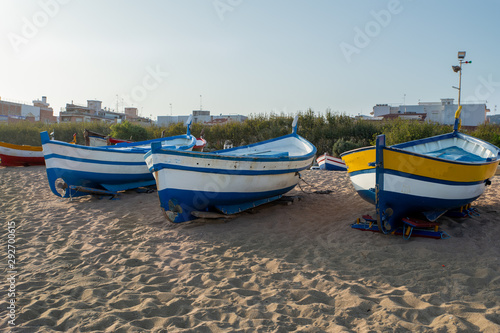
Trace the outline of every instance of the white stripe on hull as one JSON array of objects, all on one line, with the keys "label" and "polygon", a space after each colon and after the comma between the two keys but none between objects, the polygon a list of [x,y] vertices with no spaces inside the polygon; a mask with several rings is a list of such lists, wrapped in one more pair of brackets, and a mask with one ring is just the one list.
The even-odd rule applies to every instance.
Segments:
[{"label": "white stripe on hull", "polygon": [[[111,151],[102,151],[62,145],[48,143],[43,145],[44,155],[55,154],[65,157],[51,157],[46,159],[46,166],[48,169],[53,168],[59,168],[77,172],[87,172],[109,174],[147,174],[149,171],[144,161],[144,153],[126,153]],[[89,159],[89,161],[78,161],[65,158],[66,157],[84,159]],[[141,163],[137,165],[125,165],[118,163],[128,162]],[[114,164],[105,164],[100,162],[114,162]]]},{"label": "white stripe on hull", "polygon": [[[468,199],[478,197],[484,192],[485,188],[484,183],[467,185],[451,185],[413,179],[389,174],[384,174],[384,191],[399,193],[423,197],[439,199],[458,200]],[[371,173],[367,173],[351,176],[351,180],[356,191],[364,190],[368,190],[375,187],[375,172]]]},{"label": "white stripe on hull", "polygon": [[[188,156],[188,157],[179,155],[159,153],[160,154],[154,154],[154,164],[168,164],[174,166],[172,167],[178,166],[194,168],[219,169],[233,171],[239,170],[258,171],[271,171],[297,169],[306,169],[311,163],[312,159],[295,161],[282,161],[284,162],[274,161],[269,162],[261,161],[249,161],[214,158],[200,158]],[[153,159],[149,157],[145,160],[150,169],[153,165]]]},{"label": "white stripe on hull", "polygon": [[[43,144],[43,154],[46,156],[52,154],[60,155],[65,157],[85,159],[100,161],[130,162],[144,162],[143,155],[148,151],[133,153],[116,151],[116,148],[106,150],[102,150],[83,148],[76,146],[62,145],[49,143]],[[53,158],[48,158],[49,160]]]},{"label": "white stripe on hull", "polygon": [[286,188],[296,185],[299,179],[295,172],[285,174],[269,175],[239,175],[221,174],[198,172],[170,169],[163,169],[158,171],[157,184],[158,190],[171,189],[199,191],[215,192],[219,193],[230,192],[263,192]]},{"label": "white stripe on hull", "polygon": [[334,161],[327,160],[326,162],[324,161],[318,162],[319,166],[320,165],[326,164],[335,166],[340,168],[344,168],[345,170],[346,166],[344,163],[341,163]]},{"label": "white stripe on hull", "polygon": [[20,157],[43,157],[43,152],[41,151],[21,150],[17,149],[13,149],[1,146],[0,147],[0,154],[9,156]]},{"label": "white stripe on hull", "polygon": [[[83,162],[71,160],[60,158],[50,158],[46,160],[46,169],[55,168],[65,169],[76,172],[84,172],[116,174],[145,174],[150,173],[145,163],[142,165],[134,165],[112,164],[106,164],[87,162]],[[142,155],[138,154],[140,159],[135,158],[134,160],[128,162],[139,162],[144,161]]]}]

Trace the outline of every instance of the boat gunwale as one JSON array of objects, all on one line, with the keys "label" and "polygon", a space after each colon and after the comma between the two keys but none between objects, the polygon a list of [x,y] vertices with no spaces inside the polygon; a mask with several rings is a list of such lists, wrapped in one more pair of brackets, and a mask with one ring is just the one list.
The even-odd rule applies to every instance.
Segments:
[{"label": "boat gunwale", "polygon": [[[388,150],[414,156],[433,160],[443,162],[462,165],[485,165],[495,163],[500,160],[500,149],[497,147],[485,141],[462,133],[448,133],[441,135],[435,136],[423,139],[415,140],[390,146],[383,147],[384,150]],[[457,161],[444,158],[436,157],[420,153],[413,152],[403,149],[404,148],[436,141],[443,139],[453,138],[454,136],[466,141],[472,142],[492,151],[497,151],[497,157],[491,157],[483,161]],[[368,146],[341,153],[341,157],[351,154],[366,150],[376,149],[376,146]],[[368,164],[366,169],[375,168],[372,166],[368,166]]]},{"label": "boat gunwale", "polygon": [[152,172],[160,171],[164,169],[201,173],[208,174],[224,174],[236,176],[258,176],[269,175],[286,174],[290,174],[302,171],[308,169],[309,165],[297,167],[292,169],[287,168],[283,169],[267,170],[251,170],[247,168],[243,169],[219,168],[213,168],[199,167],[180,165],[175,165],[164,163],[155,163],[151,168],[150,166],[149,171]]},{"label": "boat gunwale", "polygon": [[24,145],[20,145],[3,142],[0,141],[0,147],[2,147],[15,150],[32,151],[36,151],[36,152],[40,151],[40,153],[43,149],[43,147],[41,146]]},{"label": "boat gunwale", "polygon": [[[138,146],[147,145],[155,142],[170,141],[183,138],[187,139],[191,138],[191,144],[182,146],[177,149],[180,149],[193,147],[196,143],[196,139],[193,135],[189,135],[185,134],[169,137],[164,138],[160,138],[144,141],[129,143],[121,143],[116,145],[110,146],[102,146],[96,147],[73,144],[57,140],[47,139],[48,135],[46,131],[41,133],[42,141],[42,147],[46,144],[54,144],[67,147],[73,148],[90,150],[95,151],[107,152],[126,153],[144,153],[151,149],[150,147],[135,147]],[[130,148],[130,150],[120,149],[117,148]]]},{"label": "boat gunwale", "polygon": [[[275,161],[279,162],[288,161],[297,161],[306,160],[312,157],[314,157],[317,151],[315,146],[302,137],[294,133],[249,145],[211,152],[187,151],[181,151],[168,148],[154,147],[148,152],[144,156],[145,159],[152,155],[153,153],[158,154],[185,156],[209,159],[223,160],[242,161],[259,161],[266,162]],[[241,150],[277,141],[286,139],[291,137],[294,138],[310,147],[311,151],[306,154],[298,156],[260,156],[238,155],[219,154],[217,153],[230,151]]]}]

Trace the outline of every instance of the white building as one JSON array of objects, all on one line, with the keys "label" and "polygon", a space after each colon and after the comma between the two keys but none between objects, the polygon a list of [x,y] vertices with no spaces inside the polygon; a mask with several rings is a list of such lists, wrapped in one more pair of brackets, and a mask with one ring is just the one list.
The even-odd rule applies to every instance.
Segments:
[{"label": "white building", "polygon": [[[373,115],[376,117],[391,115],[396,115],[407,116],[414,115],[425,116],[426,121],[449,125],[453,125],[455,113],[458,107],[453,98],[441,99],[441,102],[421,102],[417,105],[407,105],[391,106],[387,104],[377,104],[373,109]],[[481,104],[462,104],[462,109],[461,116],[462,126],[477,126],[487,122],[487,115],[488,110],[485,103]]]},{"label": "white building", "polygon": [[[221,124],[232,121],[243,122],[248,118],[242,115],[210,115],[210,111],[202,110],[193,110],[192,113],[193,119],[193,123],[201,123],[209,125]],[[157,116],[157,125],[162,126],[168,126],[171,124],[181,123],[180,122],[184,123],[188,120],[189,116]]]}]

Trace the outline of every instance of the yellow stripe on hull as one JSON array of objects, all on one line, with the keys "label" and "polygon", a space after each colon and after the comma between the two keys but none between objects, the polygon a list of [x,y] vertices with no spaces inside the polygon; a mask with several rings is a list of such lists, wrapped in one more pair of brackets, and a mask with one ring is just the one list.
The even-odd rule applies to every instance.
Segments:
[{"label": "yellow stripe on hull", "polygon": [[42,146],[35,146],[23,145],[19,145],[11,144],[3,142],[0,142],[0,146],[2,147],[19,150],[36,151],[41,151],[43,150]]},{"label": "yellow stripe on hull", "polygon": [[346,155],[342,156],[342,159],[345,163],[347,167],[347,171],[350,173],[363,170],[369,169],[373,169],[375,166],[369,166],[369,163],[374,163],[376,159],[376,153],[375,147],[371,147],[365,148],[353,152]]},{"label": "yellow stripe on hull", "polygon": [[454,162],[443,160],[439,160],[420,155],[414,155],[390,149],[384,149],[384,168],[424,177],[447,181],[462,182],[473,182],[482,181],[491,177],[495,174],[499,162],[495,161],[482,163],[468,163]]},{"label": "yellow stripe on hull", "polygon": [[[479,163],[456,162],[435,159],[422,155],[417,155],[392,149],[385,148],[383,157],[384,161],[384,169],[388,169],[423,177],[431,178],[439,180],[461,182],[473,182],[482,181],[495,175],[499,161]],[[352,152],[342,157],[347,166],[349,173],[365,170],[372,169],[375,167],[368,164],[376,161],[375,147]]]}]

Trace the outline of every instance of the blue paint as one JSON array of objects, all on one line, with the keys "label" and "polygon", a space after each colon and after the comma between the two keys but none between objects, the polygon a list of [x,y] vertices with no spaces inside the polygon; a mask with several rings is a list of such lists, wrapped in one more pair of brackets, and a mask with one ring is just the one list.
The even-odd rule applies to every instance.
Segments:
[{"label": "blue paint", "polygon": [[[44,156],[45,160],[47,160],[51,158],[57,158],[70,161],[74,161],[79,162],[96,164],[109,165],[134,166],[141,165],[145,165],[145,163],[140,161],[136,162],[117,161],[103,160],[99,160],[84,158],[79,158],[68,156],[56,154],[48,154]],[[137,154],[137,151],[133,153]]]},{"label": "blue paint", "polygon": [[228,192],[200,191],[173,189],[162,189],[158,193],[160,199],[161,207],[166,211],[171,211],[167,215],[174,218],[172,222],[177,223],[184,222],[196,219],[191,213],[193,211],[213,211],[220,207],[223,213],[225,209],[232,212],[243,211],[256,206],[267,202],[262,198],[271,198],[279,196],[293,189],[295,185],[271,191],[259,192]]},{"label": "blue paint", "polygon": [[[215,174],[242,175],[256,176],[263,175],[270,175],[285,174],[293,172],[298,172],[309,168],[309,166],[299,168],[289,169],[260,170],[238,169],[228,169],[210,168],[194,167],[183,165],[177,164],[155,163],[150,169],[150,171],[157,171],[166,168],[174,170],[181,170],[195,172]],[[275,162],[281,162],[280,160]]]},{"label": "blue paint", "polygon": [[[62,195],[57,191],[55,183],[58,178],[62,178],[67,185],[80,186],[113,191],[121,191],[144,186],[150,186],[156,184],[152,173],[130,174],[108,174],[77,171],[59,168],[48,168],[46,169],[49,185],[53,193],[58,196]],[[85,193],[76,194],[67,189],[65,195],[62,197],[72,197],[86,195]]]}]

